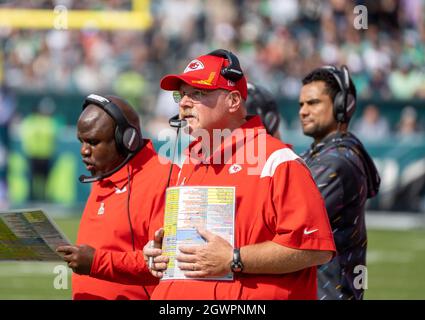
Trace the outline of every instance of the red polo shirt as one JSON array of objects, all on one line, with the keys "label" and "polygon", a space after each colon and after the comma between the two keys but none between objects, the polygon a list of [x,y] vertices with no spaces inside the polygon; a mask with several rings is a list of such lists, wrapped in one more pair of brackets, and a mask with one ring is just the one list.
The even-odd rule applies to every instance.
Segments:
[{"label": "red polo shirt", "polygon": [[[153,148],[152,144],[149,140],[142,150],[123,168],[111,176],[93,184],[92,189],[82,216],[78,233],[77,244],[88,244],[96,249],[90,276],[84,276],[73,274],[72,283],[73,299],[148,299],[154,287],[158,282],[148,271],[144,260],[142,251],[144,246],[162,224],[164,209],[165,191],[169,169],[169,164],[166,159],[160,158]],[[128,189],[128,167],[131,175],[130,194],[130,217],[134,234],[135,246],[135,252],[133,249],[127,211]],[[179,170],[173,170],[175,174]]]},{"label": "red polo shirt", "polygon": [[[299,157],[286,145],[266,133],[259,117],[254,117],[242,126],[234,138],[226,138],[218,151],[208,159],[210,163],[203,163],[194,159],[203,156],[198,152],[200,143],[194,142],[188,149],[189,156],[183,165],[178,180],[178,185],[209,186],[236,186],[235,246],[239,247],[267,241],[273,241],[283,246],[299,249],[336,251],[325,207],[324,202],[307,168]],[[277,275],[271,274],[236,274],[233,281],[161,280],[152,295],[152,299],[317,299],[316,267],[310,267],[297,272]],[[222,157],[221,163],[216,162]],[[255,160],[255,154],[260,156]]]}]

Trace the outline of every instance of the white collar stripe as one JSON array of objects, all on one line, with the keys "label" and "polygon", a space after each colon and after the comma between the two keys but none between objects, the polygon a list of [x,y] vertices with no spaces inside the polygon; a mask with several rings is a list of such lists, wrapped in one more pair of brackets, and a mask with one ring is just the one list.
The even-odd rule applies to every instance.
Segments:
[{"label": "white collar stripe", "polygon": [[294,153],[291,149],[287,148],[282,148],[284,149],[277,150],[270,155],[265,164],[261,173],[261,174],[260,178],[267,177],[272,177],[274,174],[278,166],[282,163],[295,160],[300,159],[298,155]]}]

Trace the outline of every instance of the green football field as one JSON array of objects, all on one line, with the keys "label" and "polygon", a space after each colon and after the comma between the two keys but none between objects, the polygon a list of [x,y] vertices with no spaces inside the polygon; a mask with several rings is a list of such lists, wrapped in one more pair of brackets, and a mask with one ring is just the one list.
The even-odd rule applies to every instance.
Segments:
[{"label": "green football field", "polygon": [[[393,231],[369,230],[368,270],[368,288],[365,294],[365,299],[425,299],[425,230],[399,231]],[[0,262],[0,299],[71,299],[70,269],[63,269],[68,271],[68,283],[61,281],[62,288],[67,285],[68,289],[54,289],[55,278],[59,275],[53,271],[59,263],[25,262],[14,263],[6,262]],[[61,229],[66,233],[71,241],[75,240],[79,219],[60,219],[56,221]]]}]

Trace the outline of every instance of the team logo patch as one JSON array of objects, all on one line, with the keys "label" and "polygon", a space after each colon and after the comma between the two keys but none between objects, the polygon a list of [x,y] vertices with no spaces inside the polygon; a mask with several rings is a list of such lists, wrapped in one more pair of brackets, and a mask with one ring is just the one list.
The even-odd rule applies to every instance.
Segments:
[{"label": "team logo patch", "polygon": [[185,73],[193,71],[200,70],[204,69],[204,66],[202,62],[196,59],[194,60],[192,60],[185,69],[184,72]]},{"label": "team logo patch", "polygon": [[242,166],[241,166],[238,164],[233,164],[235,165],[231,165],[229,169],[229,174],[234,174],[242,170]]}]

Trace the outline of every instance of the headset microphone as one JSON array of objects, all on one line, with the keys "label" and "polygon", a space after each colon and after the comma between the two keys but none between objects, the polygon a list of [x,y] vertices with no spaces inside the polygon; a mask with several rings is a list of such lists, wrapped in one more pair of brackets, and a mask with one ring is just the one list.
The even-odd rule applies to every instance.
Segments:
[{"label": "headset microphone", "polygon": [[179,118],[179,114],[176,115],[169,119],[169,123],[171,127],[177,128],[179,129],[187,125],[187,121],[185,119],[181,119]]},{"label": "headset microphone", "polygon": [[180,119],[179,114],[178,114],[168,120],[171,127],[176,128],[177,128],[177,132],[175,141],[172,159],[170,166],[169,174],[167,182],[167,188],[169,187],[172,170],[174,161],[175,161],[175,155],[180,132],[180,129],[186,126],[188,122],[184,119]]},{"label": "headset microphone", "polygon": [[134,154],[128,154],[127,156],[121,164],[115,168],[114,169],[102,174],[95,176],[90,176],[82,175],[79,177],[79,181],[82,183],[91,183],[96,182],[110,176],[121,169],[123,167],[127,164],[130,159]]}]

